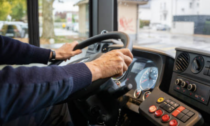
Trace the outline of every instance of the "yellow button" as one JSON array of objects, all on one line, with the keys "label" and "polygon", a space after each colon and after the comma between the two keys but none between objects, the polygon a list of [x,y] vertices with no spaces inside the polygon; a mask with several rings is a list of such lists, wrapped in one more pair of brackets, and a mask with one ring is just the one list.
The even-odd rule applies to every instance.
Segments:
[{"label": "yellow button", "polygon": [[162,98],[161,96],[157,101],[158,103],[162,103],[164,100],[163,96]]}]

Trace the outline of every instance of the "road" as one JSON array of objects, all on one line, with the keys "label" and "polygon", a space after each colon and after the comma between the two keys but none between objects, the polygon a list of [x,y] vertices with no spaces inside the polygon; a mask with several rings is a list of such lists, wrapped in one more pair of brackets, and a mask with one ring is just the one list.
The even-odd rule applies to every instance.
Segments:
[{"label": "road", "polygon": [[[200,35],[192,35],[174,34],[169,32],[161,31],[156,31],[140,30],[138,36],[138,40],[133,44],[136,45],[137,45],[145,47],[153,48],[162,50],[168,53],[173,56],[175,56],[175,48],[177,47],[181,47],[194,48],[204,50],[210,50],[210,36]],[[64,29],[61,29],[55,28],[55,34],[58,36],[74,35],[78,35],[78,33]],[[48,48],[52,47],[53,48],[57,48],[61,46],[63,44],[55,44],[51,45],[48,46],[51,46],[46,48]]]},{"label": "road", "polygon": [[[78,35],[78,34],[79,33],[75,32],[65,29],[59,28],[55,28],[54,31],[56,36],[65,36]],[[42,28],[40,28],[40,37],[42,34]]]},{"label": "road", "polygon": [[140,31],[139,34],[139,40],[133,44],[135,45],[139,45],[145,47],[153,48],[162,50],[174,56],[175,56],[175,48],[178,47],[182,47],[193,48],[198,49],[210,51],[210,36],[198,35],[189,35],[177,34],[173,34],[169,32],[159,32],[155,31],[151,32],[147,31]]}]

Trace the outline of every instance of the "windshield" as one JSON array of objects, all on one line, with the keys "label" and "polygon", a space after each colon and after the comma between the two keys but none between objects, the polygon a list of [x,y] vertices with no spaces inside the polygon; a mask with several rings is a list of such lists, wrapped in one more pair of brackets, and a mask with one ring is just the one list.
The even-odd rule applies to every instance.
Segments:
[{"label": "windshield", "polygon": [[145,47],[153,48],[165,51],[170,54],[174,56],[175,54],[175,48],[180,46],[190,48],[195,48],[205,50],[209,50],[210,44],[210,8],[207,6],[210,5],[210,0],[148,0],[150,1],[136,0],[135,2],[130,0],[118,0],[118,30],[123,31],[129,34],[135,41],[134,45],[139,45]]}]

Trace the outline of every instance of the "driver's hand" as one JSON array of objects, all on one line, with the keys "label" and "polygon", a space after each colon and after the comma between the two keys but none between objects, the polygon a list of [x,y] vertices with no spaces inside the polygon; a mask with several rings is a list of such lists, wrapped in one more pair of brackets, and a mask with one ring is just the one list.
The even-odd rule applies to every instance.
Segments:
[{"label": "driver's hand", "polygon": [[65,44],[61,47],[55,50],[56,56],[56,58],[54,59],[59,60],[65,60],[69,59],[74,56],[80,54],[82,51],[80,49],[73,51],[73,50],[78,43],[79,42],[74,42],[72,43],[67,43]]},{"label": "driver's hand", "polygon": [[115,77],[120,76],[127,70],[129,65],[131,64],[133,57],[133,56],[129,49],[121,49],[117,50],[114,50],[102,55],[102,56],[97,59],[93,61],[85,63],[90,70],[92,74],[92,81],[109,77]]}]

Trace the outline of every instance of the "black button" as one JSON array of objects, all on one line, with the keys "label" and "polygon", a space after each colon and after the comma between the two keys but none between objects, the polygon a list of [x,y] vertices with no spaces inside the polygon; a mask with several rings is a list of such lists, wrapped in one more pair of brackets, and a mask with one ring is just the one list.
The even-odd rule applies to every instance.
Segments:
[{"label": "black button", "polygon": [[210,69],[208,72],[208,76],[210,76]]},{"label": "black button", "polygon": [[176,102],[171,101],[169,104],[172,105]]},{"label": "black button", "polygon": [[162,108],[167,111],[168,111],[168,110],[171,106],[168,104],[167,104]]},{"label": "black button", "polygon": [[159,107],[164,108],[165,104],[166,106],[167,104],[168,103],[164,102],[163,103],[159,105],[161,106]]},{"label": "black button", "polygon": [[176,109],[179,105],[178,103],[174,103],[173,105]]},{"label": "black button", "polygon": [[172,107],[168,107],[168,109],[166,111],[170,113],[176,108]]},{"label": "black button", "polygon": [[184,115],[182,112],[178,114],[177,117],[177,118],[181,120],[181,119]]},{"label": "black button", "polygon": [[209,68],[205,68],[203,73],[204,75],[208,75]]},{"label": "black button", "polygon": [[182,112],[182,113],[186,114],[190,111],[188,109],[184,109]]},{"label": "black button", "polygon": [[181,121],[185,123],[190,117],[186,115],[184,115],[181,119]]},{"label": "black button", "polygon": [[167,98],[166,102],[169,103],[172,101],[168,99]]},{"label": "black button", "polygon": [[189,115],[187,116],[191,117],[195,114],[194,113],[190,111],[185,115]]}]

